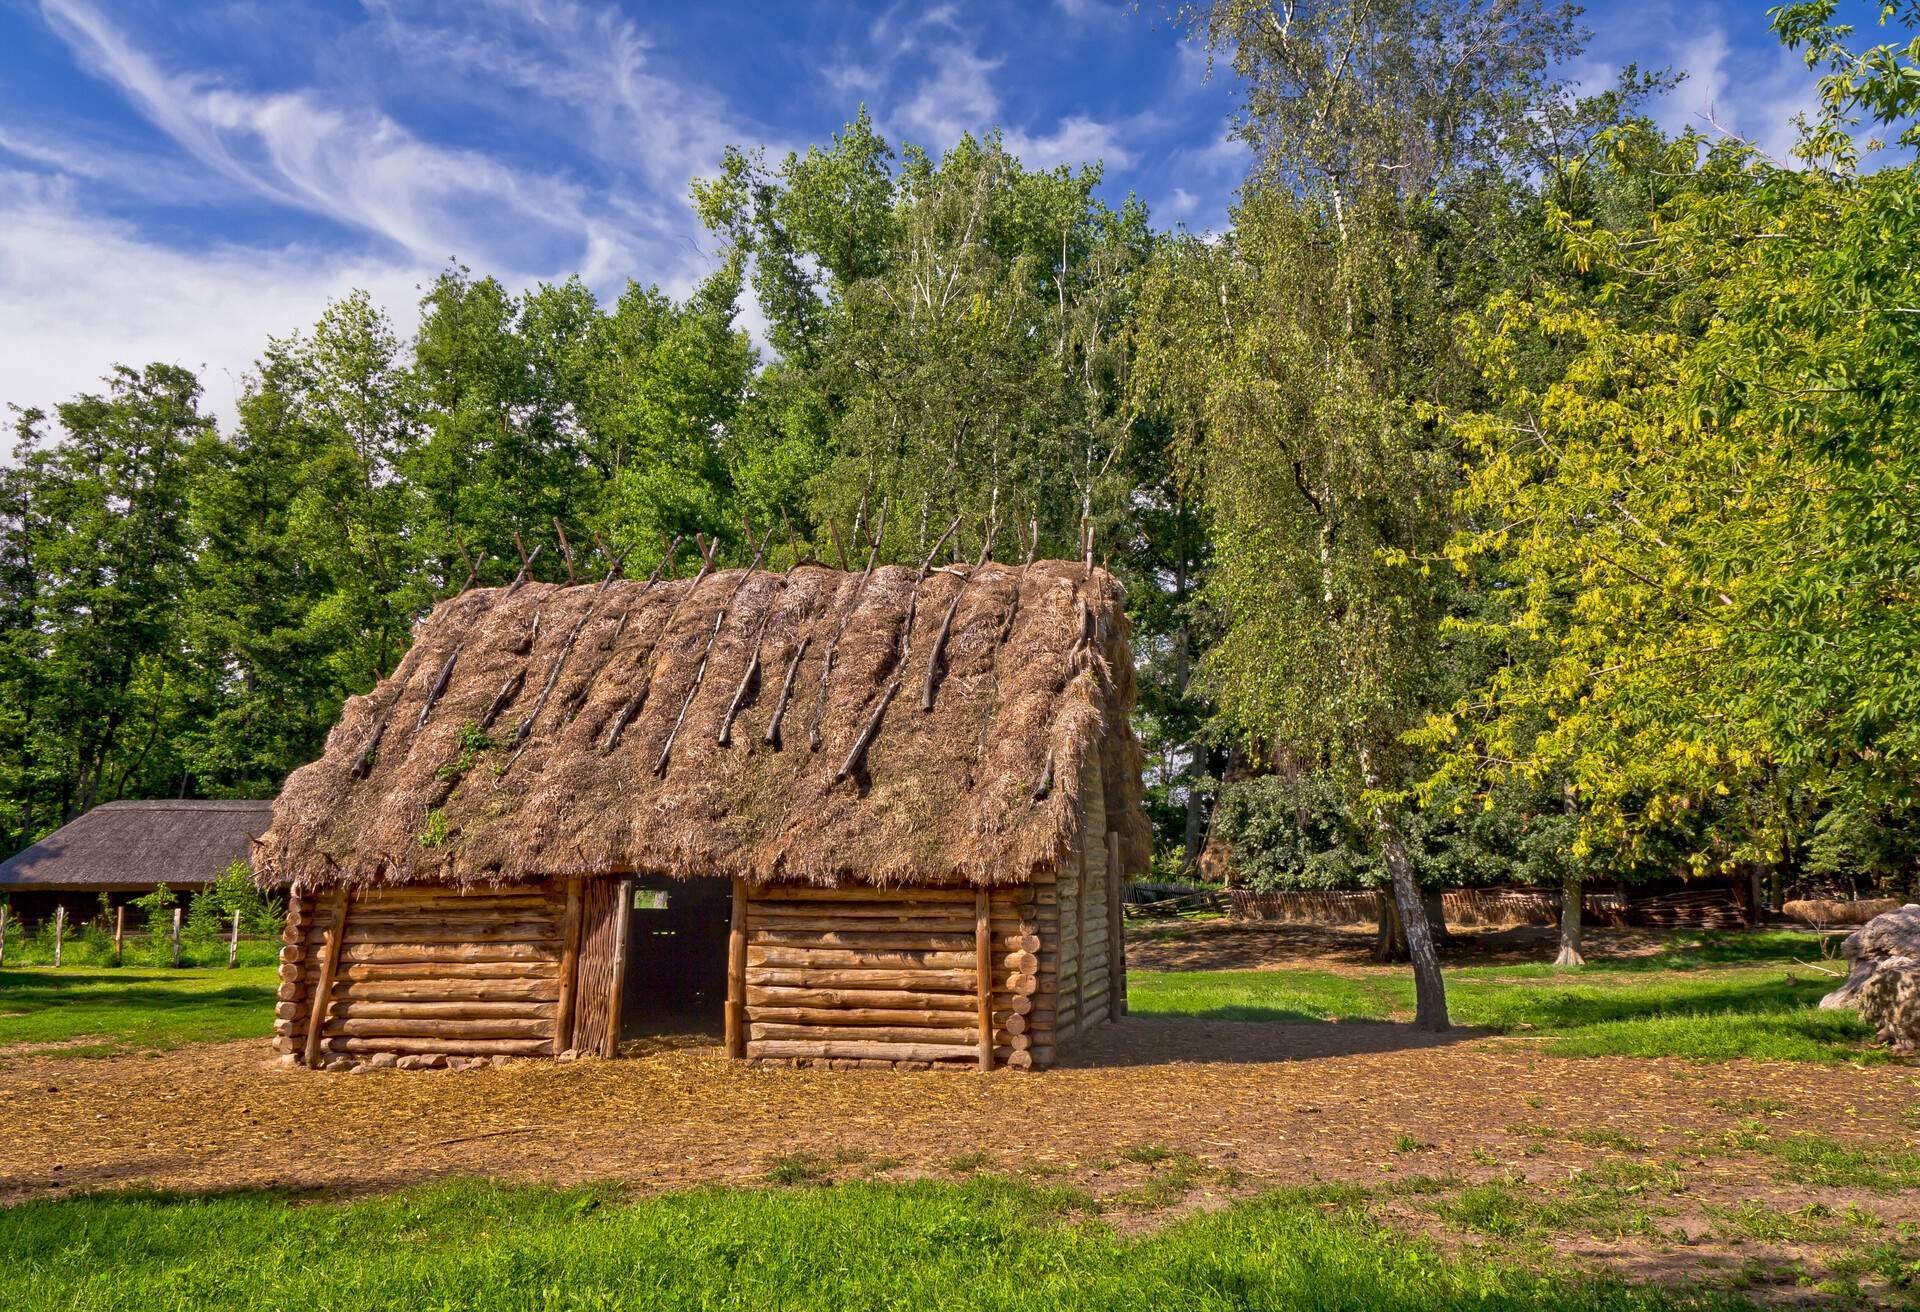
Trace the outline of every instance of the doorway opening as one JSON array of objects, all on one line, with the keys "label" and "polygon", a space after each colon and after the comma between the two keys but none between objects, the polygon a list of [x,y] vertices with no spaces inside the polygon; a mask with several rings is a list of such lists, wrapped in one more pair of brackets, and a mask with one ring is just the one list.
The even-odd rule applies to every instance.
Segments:
[{"label": "doorway opening", "polygon": [[635,879],[629,907],[627,967],[623,984],[620,1031],[621,1040],[672,1034],[722,1034],[724,1027],[727,955],[731,910],[731,884],[727,879]]}]

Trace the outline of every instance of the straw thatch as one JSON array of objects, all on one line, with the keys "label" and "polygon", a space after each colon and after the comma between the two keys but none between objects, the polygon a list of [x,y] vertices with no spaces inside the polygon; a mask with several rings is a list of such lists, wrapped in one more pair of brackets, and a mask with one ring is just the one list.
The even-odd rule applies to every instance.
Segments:
[{"label": "straw thatch", "polygon": [[[435,608],[394,676],[348,704],[322,758],[290,776],[256,860],[269,880],[325,883],[504,882],[546,875],[618,873],[884,884],[1023,882],[1075,850],[1081,756],[1100,749],[1128,868],[1144,866],[1147,835],[1139,797],[1139,751],[1127,722],[1134,695],[1121,588],[1106,572],[1070,563],[937,568],[915,589],[916,570],[884,566],[869,577],[806,565],[785,573],[722,571],[699,580],[472,590]],[[953,597],[960,595],[930,711],[921,709],[929,660]],[[864,753],[856,751],[896,673],[901,681]],[[798,650],[777,744],[765,736]],[[900,628],[914,615],[902,671]],[[718,739],[737,700],[726,745]],[[759,676],[745,679],[757,647]],[[537,707],[520,746],[510,745]]]},{"label": "straw thatch", "polygon": [[0,891],[143,891],[163,882],[175,889],[195,889],[212,883],[235,862],[249,859],[251,842],[269,826],[271,802],[226,800],[112,801],[93,808],[0,865]]}]

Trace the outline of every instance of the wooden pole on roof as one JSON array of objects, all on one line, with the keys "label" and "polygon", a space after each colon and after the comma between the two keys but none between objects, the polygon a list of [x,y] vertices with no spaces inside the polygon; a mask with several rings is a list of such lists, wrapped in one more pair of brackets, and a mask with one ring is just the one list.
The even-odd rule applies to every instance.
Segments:
[{"label": "wooden pole on roof", "polygon": [[975,893],[975,947],[976,1017],[979,1030],[978,1053],[979,1069],[984,1072],[994,1070],[994,1056],[992,1003],[995,972],[994,968],[990,908],[990,894],[986,888],[978,888]]},{"label": "wooden pole on roof", "polygon": [[662,534],[661,538],[663,550],[663,562],[667,577],[670,581],[677,577],[673,557],[682,538],[678,535],[674,536],[670,542],[667,534]]},{"label": "wooden pole on roof", "polygon": [[890,501],[884,498],[878,513],[865,567],[826,647],[816,710],[809,737],[810,750],[818,751],[823,744],[822,727],[827,707],[829,685],[838,645],[873,573],[883,538]]},{"label": "wooden pole on roof", "polygon": [[506,591],[505,596],[512,596],[529,578],[532,567],[539,557],[545,544],[536,544],[532,552],[528,554],[521,545],[519,533],[514,533],[515,546],[520,550],[522,563],[520,569]]},{"label": "wooden pole on roof", "polygon": [[747,911],[748,893],[746,881],[737,875],[732,881],[732,892],[728,950],[728,988],[725,1015],[725,1051],[729,1058],[740,1059],[746,1056],[746,1005]]},{"label": "wooden pole on roof", "polygon": [[910,657],[912,632],[917,614],[918,592],[934,559],[938,558],[942,549],[961,521],[961,517],[957,515],[926,555],[909,591],[907,609],[902,623],[894,671],[863,728],[835,776],[836,782],[846,779],[859,767],[869,747],[879,731],[888,707],[898,693]]},{"label": "wooden pole on roof", "polygon": [[957,610],[963,595],[974,574],[984,567],[990,557],[997,525],[989,523],[987,527],[979,558],[971,572],[963,578],[946,611],[931,650],[920,706],[924,713],[933,709],[938,678],[943,665],[943,656]]},{"label": "wooden pole on roof", "polygon": [[696,534],[696,544],[702,552],[702,567],[675,603],[647,651],[636,665],[636,669],[647,669],[647,678],[636,678],[636,689],[612,720],[599,748],[603,754],[613,751],[625,727],[644,705],[651,683],[650,659],[682,608],[694,594],[712,567],[713,551],[700,536]]},{"label": "wooden pole on roof", "polygon": [[517,748],[528,737],[537,718],[545,708],[581,633],[593,615],[601,597],[614,579],[624,561],[624,554],[614,560],[607,573],[593,593],[585,610],[567,634],[550,670],[549,675],[535,704],[517,727],[511,745]]},{"label": "wooden pole on roof", "polygon": [[797,542],[797,537],[792,527],[787,512],[783,506],[780,511],[782,523],[786,533],[791,557],[789,571],[800,562],[800,554]]},{"label": "wooden pole on roof", "polygon": [[[640,601],[658,581],[666,563],[665,556],[649,575],[642,587],[631,594],[612,632],[601,641],[600,648],[606,654],[577,690],[569,696],[564,706],[568,713],[586,702],[599,676],[612,661],[618,643],[630,618]],[[617,578],[628,553],[622,553],[614,573]],[[676,535],[669,545],[669,553],[678,546],[680,539]]]},{"label": "wooden pole on roof", "polygon": [[319,974],[311,1003],[303,1054],[304,1064],[311,1068],[318,1065],[326,1014],[343,947],[349,896],[348,890],[343,886],[339,891],[331,921],[325,933]]},{"label": "wooden pole on roof", "polygon": [[717,613],[700,661],[679,713],[663,745],[653,771],[656,776],[665,773],[672,749],[694,699],[703,683],[705,673],[728,611],[760,564],[771,536],[770,531],[761,541],[751,561],[736,583]]},{"label": "wooden pole on roof", "polygon": [[568,582],[570,586],[577,583],[574,554],[560,519],[557,515],[552,517],[552,522],[557,534],[558,541],[568,572]]}]

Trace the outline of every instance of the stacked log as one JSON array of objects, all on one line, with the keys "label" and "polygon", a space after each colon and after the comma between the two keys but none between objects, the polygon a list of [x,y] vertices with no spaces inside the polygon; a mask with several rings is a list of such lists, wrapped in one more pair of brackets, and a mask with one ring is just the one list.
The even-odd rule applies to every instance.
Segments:
[{"label": "stacked log", "polygon": [[[565,891],[552,883],[468,892],[427,884],[354,893],[341,916],[340,890],[290,898],[276,1025],[276,1047],[284,1053],[299,1051],[313,1021],[312,1005],[324,986],[324,1010],[315,1033],[317,1059],[376,1054],[470,1056],[551,1055],[560,994],[566,905]],[[324,969],[328,938],[338,928],[340,941],[330,976]]]},{"label": "stacked log", "polygon": [[[980,986],[975,889],[923,888],[896,890],[771,887],[752,890],[745,906],[745,1055],[757,1060],[977,1065],[981,1058]],[[1040,963],[1041,936],[1019,903],[1019,890],[997,890],[988,897],[989,1040],[994,1064],[1028,1068],[1037,1061],[1030,1022]]]}]

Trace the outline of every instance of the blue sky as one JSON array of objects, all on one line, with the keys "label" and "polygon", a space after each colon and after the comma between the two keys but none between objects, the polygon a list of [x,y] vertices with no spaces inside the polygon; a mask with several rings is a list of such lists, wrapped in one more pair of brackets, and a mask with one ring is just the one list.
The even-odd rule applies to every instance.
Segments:
[{"label": "blue sky", "polygon": [[[725,144],[765,145],[772,156],[826,137],[864,101],[889,140],[937,145],[996,124],[1028,165],[1103,159],[1112,196],[1138,193],[1161,225],[1218,226],[1245,159],[1226,134],[1235,98],[1150,0],[1136,9],[1114,0],[976,0],[950,5],[791,3],[650,4],[599,0],[257,0],[0,0],[0,402],[47,405],[90,387],[111,364],[167,360],[202,370],[211,409],[228,418],[243,375],[266,338],[312,323],[329,297],[363,286],[409,330],[418,287],[452,257],[517,287],[578,272],[605,294],[634,278],[682,292],[711,265],[714,251],[685,204],[688,179],[712,170]],[[1666,127],[1716,121],[1779,151],[1790,141],[1789,117],[1812,103],[1812,75],[1770,41],[1762,3],[1595,0],[1586,19],[1595,36],[1574,76],[1598,84],[1628,59],[1693,75],[1655,110]]]}]

